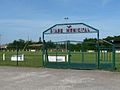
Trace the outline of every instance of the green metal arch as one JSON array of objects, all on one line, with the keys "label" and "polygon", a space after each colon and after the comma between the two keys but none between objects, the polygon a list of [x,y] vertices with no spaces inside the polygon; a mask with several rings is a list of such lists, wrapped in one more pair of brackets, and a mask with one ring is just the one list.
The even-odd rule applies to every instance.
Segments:
[{"label": "green metal arch", "polygon": [[[96,32],[93,32],[97,34],[97,38],[98,42],[97,42],[98,56],[98,60],[97,65],[99,69],[100,65],[100,51],[99,40],[100,42],[99,37],[99,30],[95,28],[84,23],[66,23],[62,24],[56,24],[49,28],[43,32],[43,53],[42,58],[44,58],[44,55],[46,51],[45,46],[45,42],[44,35],[47,34],[46,32],[57,26],[68,25],[83,25],[95,31]],[[112,48],[113,50],[113,69],[115,66],[115,47],[112,43],[105,41],[103,42],[105,42],[114,47]],[[42,60],[43,62],[43,67],[45,63],[44,64],[44,60]],[[84,32],[87,33],[92,33],[90,32]],[[75,34],[77,33],[73,33],[71,34]],[[62,34],[61,32],[60,34]],[[65,34],[67,34],[66,32]],[[70,34],[69,32],[68,34]],[[51,34],[51,33],[50,32],[50,34]]]},{"label": "green metal arch", "polygon": [[[100,45],[99,45],[101,40],[99,38],[99,30],[91,26],[84,23],[66,23],[62,24],[56,24],[49,28],[43,32],[43,51],[42,58],[43,68],[45,65],[44,58],[44,54],[47,54],[47,50],[45,45],[46,45],[45,39],[44,38],[45,34],[48,34],[48,33],[46,32],[57,26],[70,25],[82,25],[87,27],[93,30],[90,32],[78,32],[79,34],[82,33],[96,33],[97,35],[97,44],[96,42],[97,47],[96,45],[98,51],[97,54],[97,67],[98,69],[102,67],[104,67],[102,68],[106,67],[110,66],[106,64],[101,64],[100,59],[100,50],[102,50]],[[111,43],[107,41],[103,40],[102,41],[106,43],[107,43],[112,46],[111,50],[112,48],[112,68],[114,71],[115,67],[115,48],[114,44]],[[64,32],[66,33],[60,33],[59,34],[77,34],[75,33],[68,33]],[[49,34],[54,34],[52,33],[50,33]],[[54,33],[55,34],[58,34],[58,33]],[[61,42],[63,42],[62,40]]]},{"label": "green metal arch", "polygon": [[69,25],[83,25],[92,29],[95,31],[97,32],[95,33],[99,33],[99,30],[91,26],[84,23],[66,23],[62,24],[56,24],[44,31],[43,34],[47,34],[45,33],[50,30],[56,26]]}]

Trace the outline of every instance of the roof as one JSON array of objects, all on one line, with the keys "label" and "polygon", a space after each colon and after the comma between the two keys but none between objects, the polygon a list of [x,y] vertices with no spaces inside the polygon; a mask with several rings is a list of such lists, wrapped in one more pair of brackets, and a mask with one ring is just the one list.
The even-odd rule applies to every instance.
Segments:
[{"label": "roof", "polygon": [[7,45],[1,45],[0,48],[5,49],[7,48]]},{"label": "roof", "polygon": [[28,46],[32,47],[39,47],[43,45],[41,44],[33,44]]}]

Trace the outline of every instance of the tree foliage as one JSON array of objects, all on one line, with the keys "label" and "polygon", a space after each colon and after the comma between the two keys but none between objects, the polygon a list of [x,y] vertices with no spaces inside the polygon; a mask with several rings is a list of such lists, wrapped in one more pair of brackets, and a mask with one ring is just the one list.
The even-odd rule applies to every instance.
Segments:
[{"label": "tree foliage", "polygon": [[11,43],[8,44],[7,49],[10,50],[18,50],[16,49],[22,50],[26,49],[27,50],[32,49],[34,48],[29,46],[29,45],[36,44],[41,44],[42,42],[37,41],[39,42],[27,41],[20,39],[19,40],[15,40]]},{"label": "tree foliage", "polygon": [[[75,51],[85,50],[83,51],[90,50],[95,50],[96,48],[97,43],[97,39],[95,38],[85,38],[82,43],[75,43],[77,44],[70,43],[69,48],[68,49],[72,51],[76,50]],[[15,40],[11,43],[8,44],[8,49],[11,50],[17,50],[15,49],[19,48],[19,50],[23,50],[24,48],[27,49],[33,49],[33,47],[29,47],[29,45],[36,44],[42,44],[42,41],[40,37],[38,42],[28,41],[26,41],[21,39],[17,40]],[[46,47],[49,49],[55,49],[60,47],[64,49],[66,48],[66,45],[64,44],[59,44],[59,46],[57,46],[57,44],[52,42],[51,40],[46,42]],[[105,38],[102,39],[105,40],[114,44],[116,44],[112,41],[120,41],[120,35],[118,36],[109,36]],[[100,45],[104,46],[102,47],[107,47],[108,45],[103,42],[100,42]],[[41,48],[36,48],[39,49]]]}]

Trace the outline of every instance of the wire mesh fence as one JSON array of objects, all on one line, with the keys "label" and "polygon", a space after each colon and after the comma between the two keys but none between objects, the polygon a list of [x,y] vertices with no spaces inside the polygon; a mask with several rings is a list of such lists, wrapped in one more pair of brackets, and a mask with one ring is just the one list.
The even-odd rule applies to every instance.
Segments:
[{"label": "wire mesh fence", "polygon": [[[37,51],[18,51],[18,56],[17,54],[17,50],[13,51],[13,50],[9,51],[0,51],[0,66],[16,66],[31,67],[41,67],[42,65],[42,51],[41,50]],[[116,53],[115,58],[116,56],[116,67],[119,71],[120,69],[120,53]]]},{"label": "wire mesh fence", "polygon": [[19,66],[34,67],[38,67],[42,66],[42,52],[40,51],[18,51],[18,53],[16,49],[15,51],[0,51],[0,66]]},{"label": "wire mesh fence", "polygon": [[115,56],[116,60],[115,64],[116,62],[116,67],[120,72],[120,53],[116,53]]}]

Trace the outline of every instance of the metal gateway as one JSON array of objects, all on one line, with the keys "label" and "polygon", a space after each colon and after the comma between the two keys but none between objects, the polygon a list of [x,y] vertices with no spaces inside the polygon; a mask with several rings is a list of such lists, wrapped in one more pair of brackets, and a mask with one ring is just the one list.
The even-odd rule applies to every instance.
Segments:
[{"label": "metal gateway", "polygon": [[[43,32],[43,48],[42,59],[42,63],[44,67],[55,68],[67,68],[84,69],[107,69],[114,70],[115,68],[115,46],[111,43],[104,40],[100,40],[99,37],[99,30],[92,27],[86,24],[82,23],[67,23],[65,24],[57,24],[51,27]],[[77,35],[82,34],[92,34],[94,33],[95,38],[90,40],[89,37],[84,39],[82,42],[78,37],[77,40],[72,40],[73,37],[66,39],[68,40],[63,40],[64,37],[57,37],[56,41],[52,41],[51,39],[55,39],[55,37],[53,35],[59,36],[57,35],[62,35],[66,36],[67,35],[72,36],[73,34],[77,36]],[[48,39],[50,39],[50,41],[47,41],[48,38],[44,38],[47,36],[51,36],[53,37]]]}]

